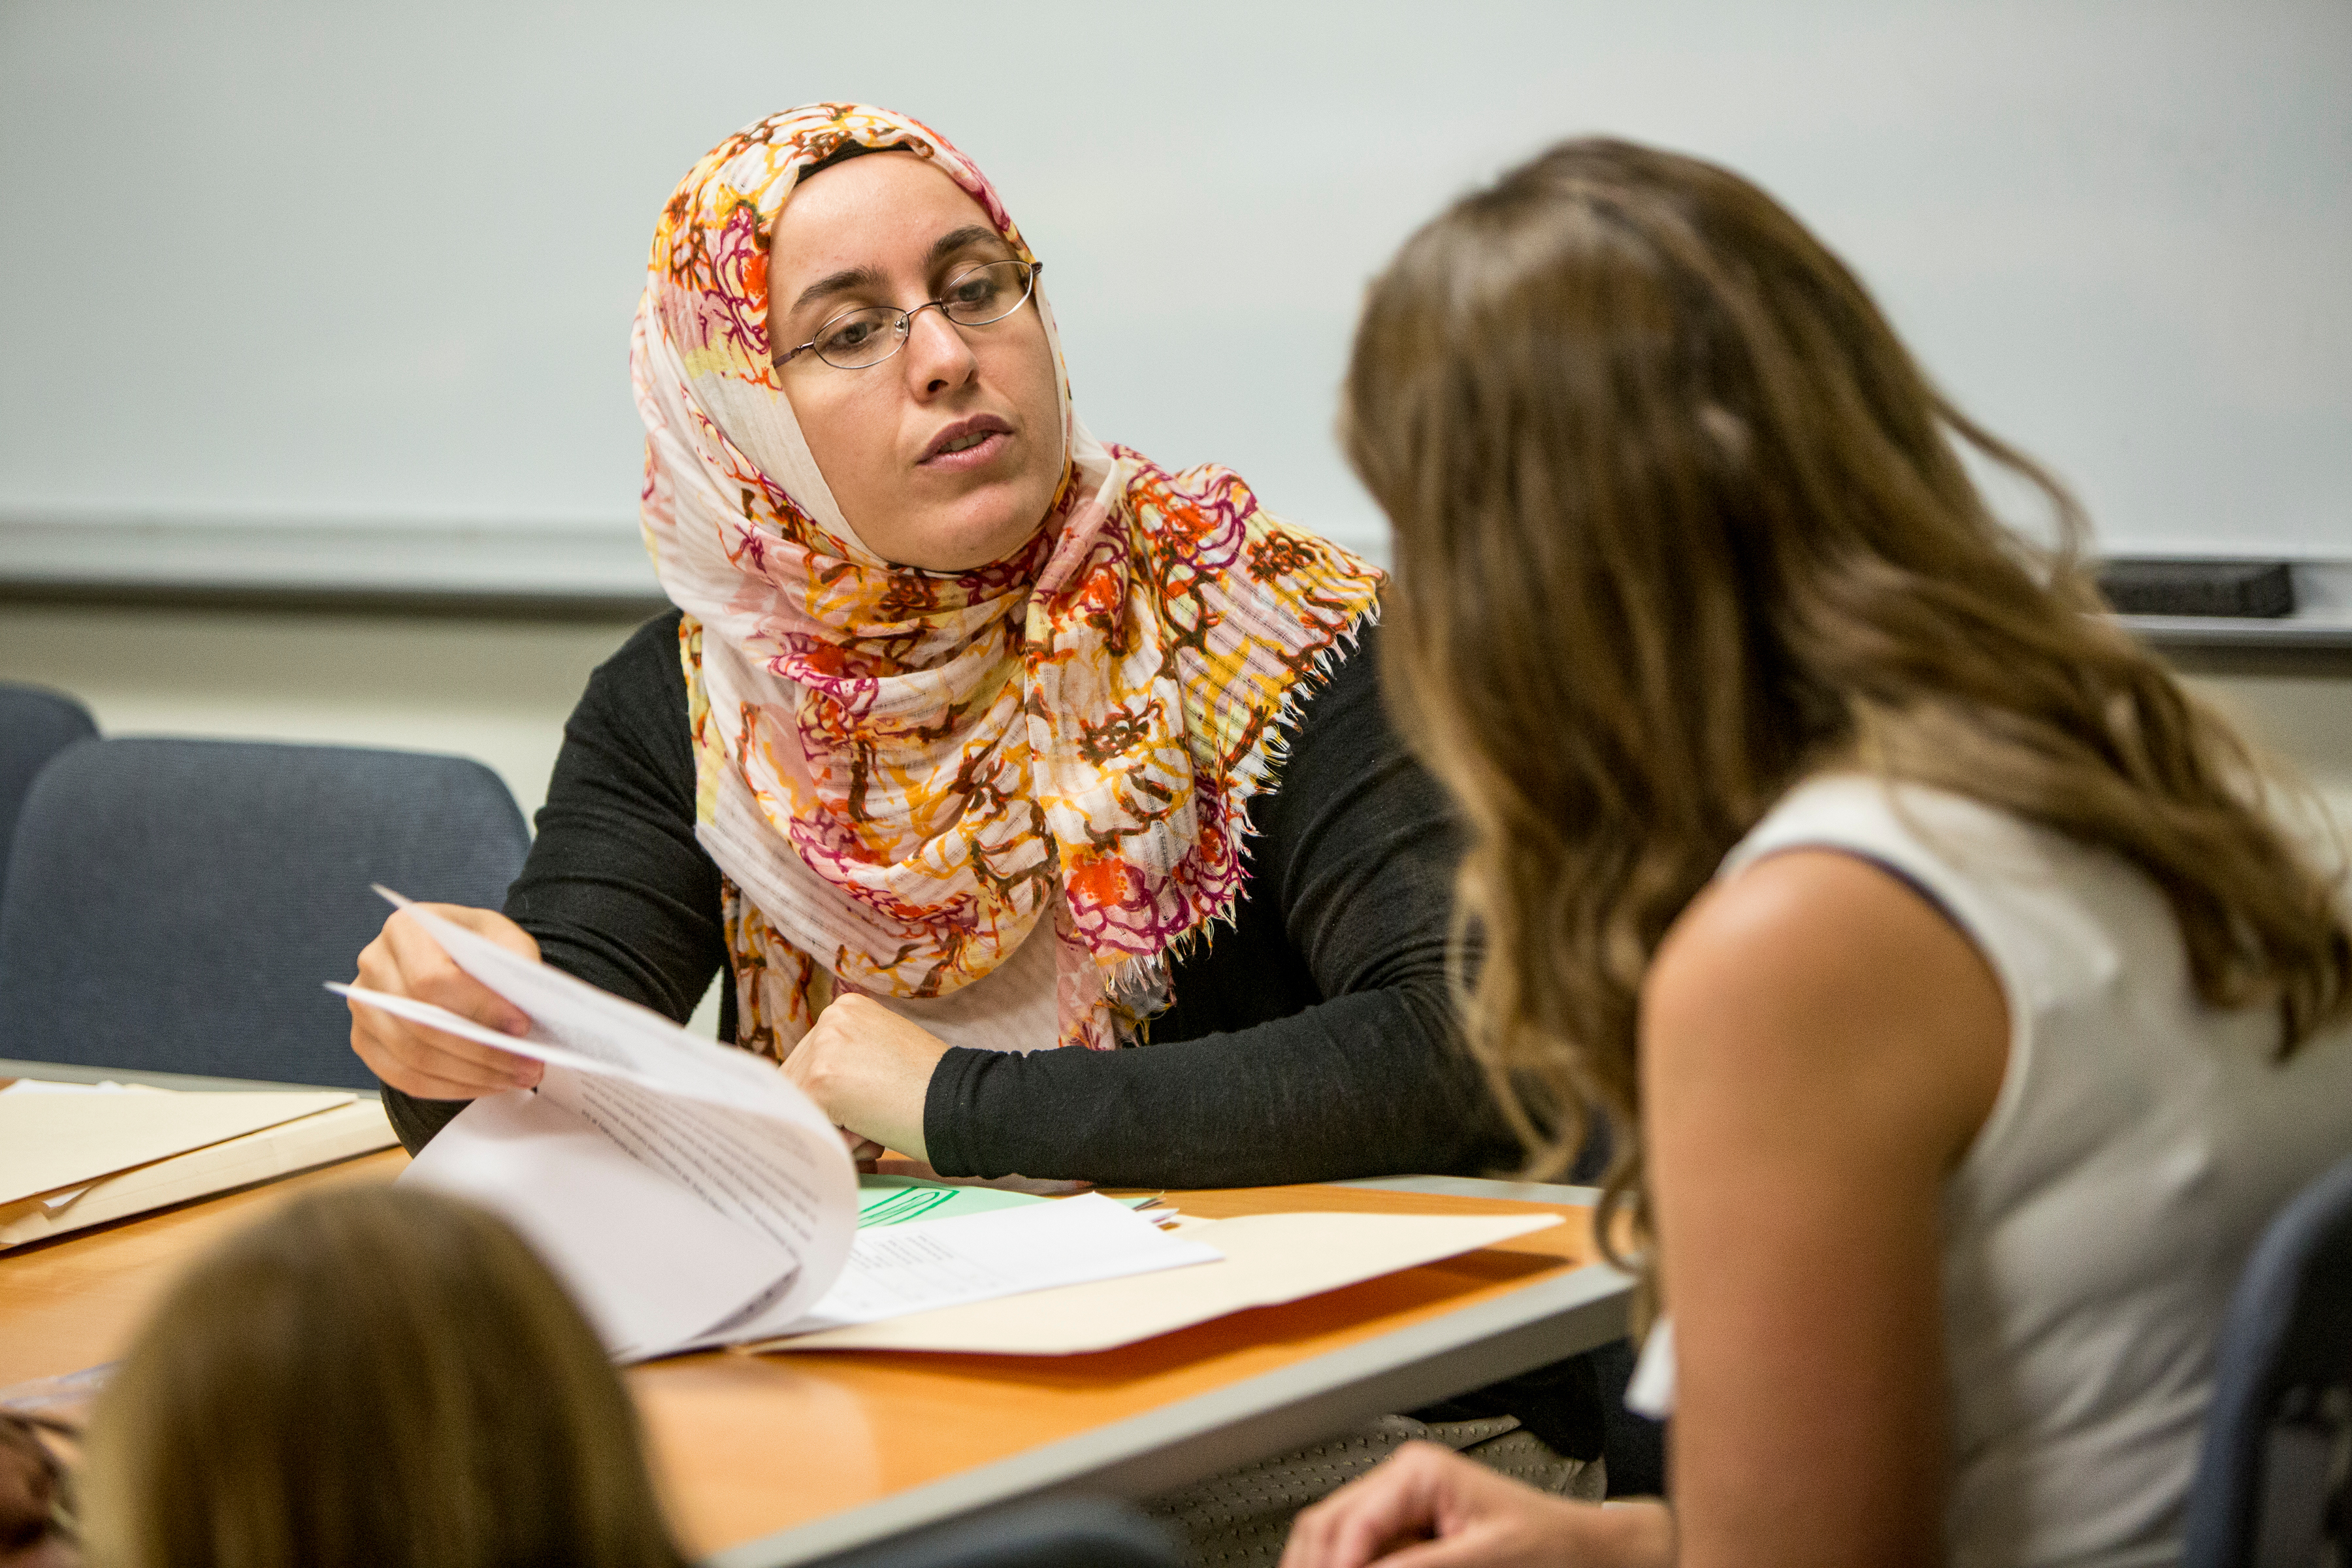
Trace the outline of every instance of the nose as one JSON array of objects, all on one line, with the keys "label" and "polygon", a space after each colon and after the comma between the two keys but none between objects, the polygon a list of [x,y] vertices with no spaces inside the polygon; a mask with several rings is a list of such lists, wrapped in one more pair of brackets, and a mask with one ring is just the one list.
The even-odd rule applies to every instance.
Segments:
[{"label": "nose", "polygon": [[900,356],[905,363],[910,387],[920,396],[934,396],[968,382],[976,372],[977,363],[967,339],[936,305],[927,305],[913,314],[908,324],[908,340]]}]

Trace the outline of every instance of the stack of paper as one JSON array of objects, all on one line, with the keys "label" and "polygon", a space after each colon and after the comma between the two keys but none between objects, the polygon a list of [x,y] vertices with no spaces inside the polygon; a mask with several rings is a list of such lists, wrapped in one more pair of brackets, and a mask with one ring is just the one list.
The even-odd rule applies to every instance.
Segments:
[{"label": "stack of paper", "polygon": [[258,1182],[391,1145],[396,1141],[378,1102],[342,1091],[186,1092],[117,1085],[96,1086],[23,1080],[0,1092],[0,1249]]},{"label": "stack of paper", "polygon": [[530,1016],[531,1033],[517,1039],[413,999],[335,985],[353,1000],[541,1061],[547,1068],[538,1088],[478,1099],[436,1136],[401,1178],[467,1197],[506,1215],[568,1283],[615,1356],[628,1361],[775,1334],[831,1329],[1019,1293],[1216,1260],[1213,1247],[1165,1232],[1124,1206],[1096,1195],[1039,1203],[940,1199],[936,1213],[861,1229],[859,1182],[838,1129],[772,1065],[689,1034],[667,1019],[517,954],[419,908],[411,913],[462,968]]},{"label": "stack of paper", "polygon": [[1425,1215],[1297,1212],[1213,1220],[1190,1218],[1177,1224],[1177,1236],[1214,1247],[1220,1260],[1163,1277],[1108,1279],[1013,1297],[948,1305],[922,1312],[832,1327],[800,1325],[787,1334],[740,1347],[752,1352],[856,1349],[1060,1356],[1107,1350],[1256,1307],[1280,1304],[1483,1247],[1563,1223],[1557,1214]]},{"label": "stack of paper", "polygon": [[866,1348],[1038,1354],[1095,1351],[1255,1306],[1286,1301],[1486,1246],[1560,1222],[1552,1213],[1451,1216],[1294,1214],[1179,1223],[1172,1231],[1099,1194],[1050,1199],[921,1182],[860,1186],[838,1128],[772,1064],[688,1034],[669,1020],[519,955],[420,909],[413,914],[465,971],[523,1010],[534,1027],[518,1039],[414,1000],[334,985],[356,1001],[544,1062],[540,1087],[477,1100],[434,1139],[402,1178],[462,1194],[505,1215],[568,1282],[616,1357],[636,1359],[730,1342],[767,1349]]}]

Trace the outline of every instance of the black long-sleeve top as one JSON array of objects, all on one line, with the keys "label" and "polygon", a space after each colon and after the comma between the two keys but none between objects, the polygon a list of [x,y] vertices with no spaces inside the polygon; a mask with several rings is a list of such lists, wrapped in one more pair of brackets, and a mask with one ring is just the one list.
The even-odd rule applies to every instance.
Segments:
[{"label": "black long-sleeve top", "polygon": [[[923,1116],[929,1161],[943,1175],[1073,1177],[1111,1184],[1178,1187],[1270,1184],[1394,1173],[1486,1174],[1517,1165],[1519,1152],[1454,1035],[1444,973],[1451,887],[1459,842],[1441,790],[1405,753],[1380,703],[1371,633],[1320,689],[1305,697],[1276,789],[1253,801],[1247,881],[1230,926],[1217,925],[1171,963],[1172,1005],[1150,1023],[1148,1045],[1105,1052],[1055,1048],[1024,1055],[951,1047],[933,1073]],[[505,912],[535,937],[548,963],[684,1022],[724,962],[719,870],[694,837],[695,774],[675,611],[646,624],[596,672],[570,720],[526,867],[508,895]],[[1591,1357],[1579,1357],[1422,1413],[1433,1421],[1512,1413],[1559,1452],[1588,1458],[1601,1451],[1605,1400]],[[387,1110],[412,1152],[460,1110],[463,1102],[417,1100],[386,1087]],[[730,987],[719,1034],[733,1037]]]},{"label": "black long-sleeve top", "polygon": [[[1517,1149],[1454,1034],[1444,973],[1450,888],[1459,844],[1442,792],[1405,752],[1381,709],[1370,638],[1304,700],[1277,787],[1252,801],[1247,881],[1230,926],[1214,926],[1171,964],[1172,1005],[1150,1023],[1146,1045],[1108,1052],[948,1050],[930,1080],[923,1118],[929,1161],[943,1175],[1073,1177],[1107,1184],[1181,1187],[1283,1184],[1403,1173],[1487,1173],[1517,1163]],[[719,869],[695,839],[695,774],[675,611],[646,624],[594,674],[570,721],[526,867],[508,895],[505,912],[535,938],[547,963],[683,1022],[724,962]],[[457,1112],[459,1103],[417,1100],[386,1090],[394,1125],[413,1151]],[[731,987],[719,1033],[732,1036]]]}]

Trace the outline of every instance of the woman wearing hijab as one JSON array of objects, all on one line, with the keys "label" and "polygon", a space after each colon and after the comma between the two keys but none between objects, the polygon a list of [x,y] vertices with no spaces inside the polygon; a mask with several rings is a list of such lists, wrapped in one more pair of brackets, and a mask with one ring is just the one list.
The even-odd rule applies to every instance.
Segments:
[{"label": "woman wearing hijab", "polygon": [[[499,912],[442,911],[608,990],[683,1021],[725,963],[721,1035],[780,1062],[866,1154],[895,1148],[950,1176],[1061,1178],[1166,1187],[1278,1184],[1404,1172],[1486,1173],[1518,1152],[1452,1032],[1445,956],[1455,843],[1444,797],[1387,726],[1368,648],[1382,575],[1347,552],[1272,518],[1230,470],[1171,471],[1094,438],[1076,416],[1038,261],[978,169],[918,121],[874,108],[817,104],[771,117],[720,143],[680,184],[658,222],[631,353],[647,439],[643,530],[675,613],[646,626],[595,675],[570,722],[528,863]],[[1200,1550],[1271,1563],[1293,1509],[1414,1434],[1431,1435],[1550,1489],[1596,1489],[1601,1405],[1589,1363],[1577,1363],[1263,1467],[1167,1505]],[[412,1150],[477,1095],[535,1081],[536,1065],[355,1007],[352,1038]],[[529,1024],[397,914],[361,958],[360,979],[520,1032]]]},{"label": "woman wearing hijab", "polygon": [[[680,184],[659,219],[631,350],[635,395],[648,431],[642,525],[674,613],[646,626],[594,678],[569,724],[530,858],[504,910],[446,912],[608,990],[683,1020],[725,963],[722,1034],[780,1062],[867,1152],[893,1147],[949,1174],[1209,1186],[1496,1167],[1516,1149],[1451,1039],[1444,956],[1454,847],[1442,795],[1389,731],[1363,652],[1382,577],[1374,566],[1270,516],[1230,470],[1171,471],[1093,437],[1076,416],[1038,262],[980,171],[922,124],[880,109],[820,103],[768,118],[720,143]],[[394,1120],[414,1149],[473,1096],[534,1080],[535,1065],[356,1007],[352,1045],[387,1085]],[[360,980],[520,1031],[527,1024],[396,914],[361,960]]]}]

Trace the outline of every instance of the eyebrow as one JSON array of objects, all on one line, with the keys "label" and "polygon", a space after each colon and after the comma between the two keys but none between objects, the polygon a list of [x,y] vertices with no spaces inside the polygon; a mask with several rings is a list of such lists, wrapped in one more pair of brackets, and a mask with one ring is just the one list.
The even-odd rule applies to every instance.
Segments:
[{"label": "eyebrow", "polygon": [[819,279],[803,289],[790,307],[791,313],[796,314],[814,301],[831,295],[849,292],[861,288],[878,287],[882,281],[880,273],[870,266],[838,271]]},{"label": "eyebrow", "polygon": [[974,243],[986,242],[1003,243],[1002,237],[992,229],[982,225],[967,225],[940,237],[929,248],[925,258],[927,270],[936,266],[952,253]]},{"label": "eyebrow", "polygon": [[[796,314],[816,300],[864,288],[878,287],[883,281],[880,272],[872,267],[861,267],[835,272],[812,283],[794,299],[788,313]],[[966,225],[940,237],[929,247],[924,259],[927,271],[953,253],[973,244],[992,241],[1003,244],[1002,237],[985,225]]]}]

